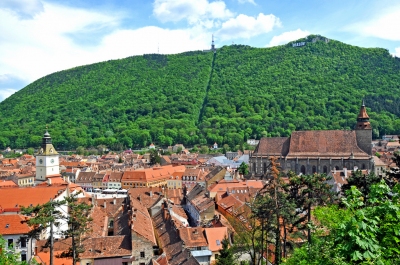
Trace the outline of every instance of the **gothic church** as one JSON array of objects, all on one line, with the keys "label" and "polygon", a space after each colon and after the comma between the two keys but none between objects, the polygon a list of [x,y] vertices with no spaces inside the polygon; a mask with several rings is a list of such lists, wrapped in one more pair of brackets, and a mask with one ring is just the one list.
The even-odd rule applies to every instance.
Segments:
[{"label": "gothic church", "polygon": [[339,170],[346,168],[352,170],[357,169],[373,169],[372,145],[372,130],[366,110],[364,101],[357,118],[357,123],[354,130],[332,130],[310,131],[293,131],[290,137],[279,137],[261,138],[255,150],[250,156],[250,173],[256,176],[260,176],[267,173],[269,162],[269,157],[276,156],[280,165],[283,170],[291,170],[299,174],[327,173],[335,169]]}]

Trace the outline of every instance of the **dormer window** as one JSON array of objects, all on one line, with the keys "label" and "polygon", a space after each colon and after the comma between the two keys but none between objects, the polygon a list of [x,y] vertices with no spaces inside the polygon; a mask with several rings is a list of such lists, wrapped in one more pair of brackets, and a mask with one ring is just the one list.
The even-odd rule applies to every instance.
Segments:
[{"label": "dormer window", "polygon": [[50,148],[50,153],[53,153],[53,148]]}]

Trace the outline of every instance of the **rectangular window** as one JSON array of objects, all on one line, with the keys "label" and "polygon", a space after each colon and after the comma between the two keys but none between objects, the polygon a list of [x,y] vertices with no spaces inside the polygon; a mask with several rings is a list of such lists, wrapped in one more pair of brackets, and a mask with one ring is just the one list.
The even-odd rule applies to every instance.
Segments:
[{"label": "rectangular window", "polygon": [[26,248],[26,238],[25,237],[21,237],[20,240],[21,249],[22,248]]},{"label": "rectangular window", "polygon": [[25,254],[21,254],[21,261],[26,261],[27,259],[27,255]]},{"label": "rectangular window", "polygon": [[8,239],[8,247],[11,247],[13,244],[13,239]]},{"label": "rectangular window", "polygon": [[145,258],[145,252],[140,252],[140,258]]},{"label": "rectangular window", "polygon": [[139,263],[139,265],[145,265],[145,263]]},{"label": "rectangular window", "polygon": [[122,262],[122,265],[128,265],[128,262]]}]

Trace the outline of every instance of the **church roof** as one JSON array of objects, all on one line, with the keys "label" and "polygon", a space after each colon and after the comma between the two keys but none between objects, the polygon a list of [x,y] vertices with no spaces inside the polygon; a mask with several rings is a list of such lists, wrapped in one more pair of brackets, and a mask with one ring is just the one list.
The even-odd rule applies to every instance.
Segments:
[{"label": "church roof", "polygon": [[261,138],[259,143],[254,152],[253,157],[258,155],[279,156],[284,156],[288,158],[304,158],[308,157],[313,158],[317,157],[348,158],[353,155],[356,158],[367,158],[370,156],[360,149],[357,144],[356,133],[354,130],[321,130],[319,131],[293,131],[290,137],[279,137]]},{"label": "church roof", "polygon": [[289,137],[263,137],[265,138],[261,138],[254,152],[256,154],[265,154],[273,156],[277,156],[286,155],[288,151],[289,143]]},{"label": "church roof", "polygon": [[369,155],[360,149],[357,144],[356,134],[354,130],[350,131],[346,130],[322,130],[320,131],[298,131],[292,132],[290,139],[290,145],[288,157],[340,157],[349,158],[352,154],[356,158],[365,157],[369,157]]}]

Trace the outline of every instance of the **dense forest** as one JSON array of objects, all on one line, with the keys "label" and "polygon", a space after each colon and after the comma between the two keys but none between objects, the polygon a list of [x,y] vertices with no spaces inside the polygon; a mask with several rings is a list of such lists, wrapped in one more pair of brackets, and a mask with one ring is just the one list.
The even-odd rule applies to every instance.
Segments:
[{"label": "dense forest", "polygon": [[13,148],[38,147],[47,123],[55,145],[60,149],[105,145],[113,148],[146,146],[152,142],[157,145],[166,146],[176,143],[182,143],[186,145],[219,143],[234,146],[250,138],[259,138],[265,136],[287,136],[295,130],[352,129],[363,98],[371,118],[374,137],[400,132],[400,59],[392,56],[387,50],[379,48],[360,48],[316,35],[311,35],[295,42],[306,42],[305,46],[293,47],[292,42],[286,45],[269,48],[254,48],[242,45],[225,46],[217,49],[216,53],[196,51],[173,55],[150,54],[82,66],[48,75],[32,83],[0,103],[0,150],[8,146]]}]

